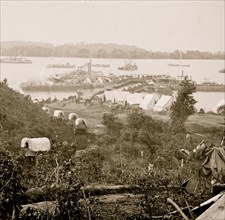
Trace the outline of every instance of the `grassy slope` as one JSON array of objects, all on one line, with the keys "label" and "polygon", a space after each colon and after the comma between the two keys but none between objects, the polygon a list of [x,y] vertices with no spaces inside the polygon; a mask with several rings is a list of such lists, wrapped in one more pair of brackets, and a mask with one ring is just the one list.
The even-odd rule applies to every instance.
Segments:
[{"label": "grassy slope", "polygon": [[[59,102],[47,105],[53,110],[56,109],[60,109],[64,111],[68,114],[71,112],[75,112],[81,117],[87,120],[89,127],[89,131],[95,131],[98,126],[102,123],[102,118],[105,113],[109,113],[110,111],[107,104],[100,105],[97,103],[93,103],[90,105],[85,106],[84,104],[79,104],[71,103],[68,101],[63,102]],[[186,123],[186,129],[189,130],[197,136],[204,138],[204,137],[210,139],[214,133],[221,133],[225,127],[224,120],[224,116],[220,115],[212,114],[196,114],[189,117]],[[146,115],[150,115],[153,119],[157,120],[161,120],[167,123],[170,119],[169,115],[164,113],[157,113],[145,111]],[[121,111],[116,115],[124,122],[126,122],[127,116],[130,111]],[[214,137],[218,139],[218,136]]]},{"label": "grassy slope", "polygon": [[26,137],[42,137],[44,136],[53,139],[55,135],[55,132],[63,134],[62,130],[63,130],[72,135],[71,129],[69,129],[66,125],[62,124],[61,126],[57,125],[52,121],[47,113],[43,111],[40,104],[36,104],[32,102],[29,98],[11,89],[5,84],[1,83],[0,86],[0,101],[1,105],[0,112],[0,123],[3,127],[3,131],[9,135],[6,135],[7,139],[6,141],[12,143],[9,145],[20,146],[20,142],[21,138]]},{"label": "grassy slope", "polygon": [[[9,136],[6,138],[12,143],[10,144],[19,147],[21,138],[24,137],[35,137],[46,136],[51,139],[54,138],[55,132],[60,135],[62,141],[66,140],[73,139],[73,134],[72,129],[62,124],[58,124],[51,121],[49,115],[42,111],[41,106],[33,103],[22,95],[10,89],[6,86],[1,84],[0,98],[2,105],[0,109],[0,122],[5,130],[9,130]],[[106,132],[106,128],[102,125],[104,113],[110,112],[107,105],[101,105],[98,103],[93,103],[86,106],[83,104],[76,104],[70,101],[66,101],[48,104],[52,112],[56,109],[63,109],[67,117],[70,112],[74,112],[87,121],[88,129],[89,133],[101,134]],[[189,118],[186,125],[192,132],[195,146],[203,139],[212,142],[216,145],[219,144],[219,135],[223,129],[223,117],[216,115],[210,115],[194,115]],[[173,135],[174,134],[161,133],[161,137],[160,150],[165,151],[162,155],[174,152],[173,149],[181,147],[185,140],[185,134]],[[135,144],[124,146],[127,144],[121,142],[114,145],[106,146],[111,148],[112,152],[115,147],[115,153],[119,143],[122,148],[129,151],[133,149],[131,153],[137,150]],[[152,113],[148,113],[155,119],[167,121],[169,119],[168,115]],[[131,111],[121,111],[116,115],[126,124],[127,114]],[[115,156],[115,160],[118,159],[118,165],[119,163],[120,157]],[[124,163],[126,164],[127,159],[124,155]],[[127,169],[127,175],[130,174],[131,170]],[[138,160],[137,158],[134,160],[135,164]],[[147,159],[144,163],[150,163]],[[138,169],[142,167],[141,164]]]}]

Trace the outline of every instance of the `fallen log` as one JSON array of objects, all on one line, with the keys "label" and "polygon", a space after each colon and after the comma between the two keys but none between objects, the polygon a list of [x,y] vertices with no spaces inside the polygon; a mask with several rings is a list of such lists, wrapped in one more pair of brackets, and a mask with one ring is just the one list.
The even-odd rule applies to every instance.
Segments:
[{"label": "fallen log", "polygon": [[[137,215],[143,212],[143,207],[139,204],[144,201],[144,194],[140,194],[136,195],[128,193],[122,194],[112,194],[100,196],[95,196],[89,197],[86,202],[84,198],[79,200],[79,205],[85,209],[87,205],[90,209],[90,214],[91,216],[95,215],[100,216],[105,219],[110,214],[111,216],[116,215],[117,219],[120,219],[119,216],[130,216]],[[20,214],[22,219],[25,216],[27,211],[31,210],[36,213],[47,214],[50,216],[56,216],[58,203],[55,201],[44,201],[44,202],[22,205],[22,209]],[[116,209],[116,214],[115,212]]]},{"label": "fallen log", "polygon": [[[136,185],[130,186],[132,185],[91,185],[87,186],[81,187],[82,192],[84,189],[84,192],[87,198],[91,197],[92,196],[97,196],[111,194],[131,193],[134,194],[142,193],[142,189],[140,186]],[[69,186],[65,185],[61,185],[57,186],[55,185],[51,185],[53,186],[45,186],[37,188],[32,188],[26,191],[24,197],[25,195],[25,204],[32,203],[30,202],[35,203],[45,201],[52,201],[56,200],[56,197],[59,192],[64,190]]]},{"label": "fallen log", "polygon": [[45,214],[47,213],[53,216],[55,215],[58,204],[56,201],[43,201],[45,202],[34,203],[30,204],[22,205],[22,208],[20,213],[20,217],[23,217],[26,213],[28,210],[29,209],[36,212],[41,213],[45,213]]}]

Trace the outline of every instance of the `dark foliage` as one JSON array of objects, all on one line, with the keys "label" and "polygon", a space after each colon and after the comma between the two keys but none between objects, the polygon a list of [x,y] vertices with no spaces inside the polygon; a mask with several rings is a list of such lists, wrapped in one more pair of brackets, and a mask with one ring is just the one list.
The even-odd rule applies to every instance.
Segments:
[{"label": "dark foliage", "polygon": [[[9,42],[5,41],[7,42],[2,42],[2,56],[16,56],[20,55],[25,52],[26,56],[47,57],[52,55],[52,51],[54,50],[54,56],[61,57],[84,57],[89,58],[91,53],[93,58],[124,58],[126,59],[130,56],[131,59],[180,59],[180,51],[176,50],[172,52],[148,51],[144,49],[135,46],[112,44],[105,44],[101,43],[91,44],[86,44],[82,42],[75,44],[66,44],[55,46],[48,43],[37,42],[33,42],[13,41]],[[222,52],[216,54],[211,52],[195,51],[191,51],[182,52],[182,59],[224,59],[224,55]]]},{"label": "dark foliage", "polygon": [[182,130],[185,122],[189,116],[195,113],[194,104],[195,106],[196,101],[193,96],[193,93],[196,92],[196,87],[193,81],[187,79],[189,78],[185,77],[183,81],[181,81],[176,99],[172,105],[171,108],[171,116],[172,124],[176,129],[176,131]]},{"label": "dark foliage", "polygon": [[0,153],[0,219],[12,219],[12,215],[16,220],[19,216],[20,210],[22,205],[24,201],[22,200],[24,199],[23,194],[26,189],[26,188],[21,185],[21,178],[23,178],[21,166],[15,161],[11,158],[9,153],[1,150]]},{"label": "dark foliage", "polygon": [[223,115],[225,115],[225,105],[220,106],[217,110],[217,113]]},{"label": "dark foliage", "polygon": [[103,119],[103,123],[106,127],[107,129],[107,133],[111,135],[112,136],[116,136],[120,134],[120,131],[123,127],[123,123],[113,114],[104,114]]}]

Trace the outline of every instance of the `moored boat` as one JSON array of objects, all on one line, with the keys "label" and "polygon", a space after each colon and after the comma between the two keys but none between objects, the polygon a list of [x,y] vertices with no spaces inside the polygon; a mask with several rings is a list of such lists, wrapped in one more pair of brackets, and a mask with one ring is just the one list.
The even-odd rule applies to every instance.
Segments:
[{"label": "moored boat", "polygon": [[111,66],[108,64],[92,64],[92,67],[100,67],[109,68]]},{"label": "moored boat", "polygon": [[15,56],[15,57],[4,58],[0,59],[0,63],[7,63],[22,64],[32,64],[32,61],[31,60],[26,58],[27,57],[19,57]]},{"label": "moored boat", "polygon": [[47,68],[75,68],[76,66],[69,63],[65,63],[67,64],[49,64],[48,63]]},{"label": "moored boat", "polygon": [[36,84],[22,83],[20,86],[21,89],[26,92],[42,92],[59,91],[63,92],[64,91],[76,91],[80,89],[92,89],[93,87],[93,85],[89,84],[65,84],[67,85],[59,84],[48,85],[44,84]]},{"label": "moored boat", "polygon": [[225,85],[203,85],[201,84],[196,86],[197,91],[213,92],[225,92]]},{"label": "moored boat", "polygon": [[168,64],[168,66],[181,67],[190,67],[190,65],[186,64],[187,65],[183,64]]},{"label": "moored boat", "polygon": [[135,64],[126,64],[125,66],[119,67],[118,66],[118,70],[131,71],[138,70],[138,66]]},{"label": "moored boat", "polygon": [[[225,85],[220,85],[214,84],[210,85],[202,84],[197,84],[196,87],[196,91],[199,92],[225,92]],[[170,86],[172,89],[173,90],[178,90],[179,86],[179,84],[170,84]]]}]

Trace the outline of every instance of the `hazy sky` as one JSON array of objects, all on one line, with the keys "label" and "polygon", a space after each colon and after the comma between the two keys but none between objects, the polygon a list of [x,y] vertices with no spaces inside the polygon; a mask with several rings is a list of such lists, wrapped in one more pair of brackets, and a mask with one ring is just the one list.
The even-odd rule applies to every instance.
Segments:
[{"label": "hazy sky", "polygon": [[28,1],[13,1],[1,0],[1,40],[16,40],[49,42],[54,44],[75,43],[83,41],[89,43],[115,43],[139,46],[148,50],[154,50],[169,51],[177,49],[184,50],[219,51],[224,51],[224,38],[225,20],[224,16],[225,6],[224,0],[174,1],[166,0],[162,1],[75,1]]}]

